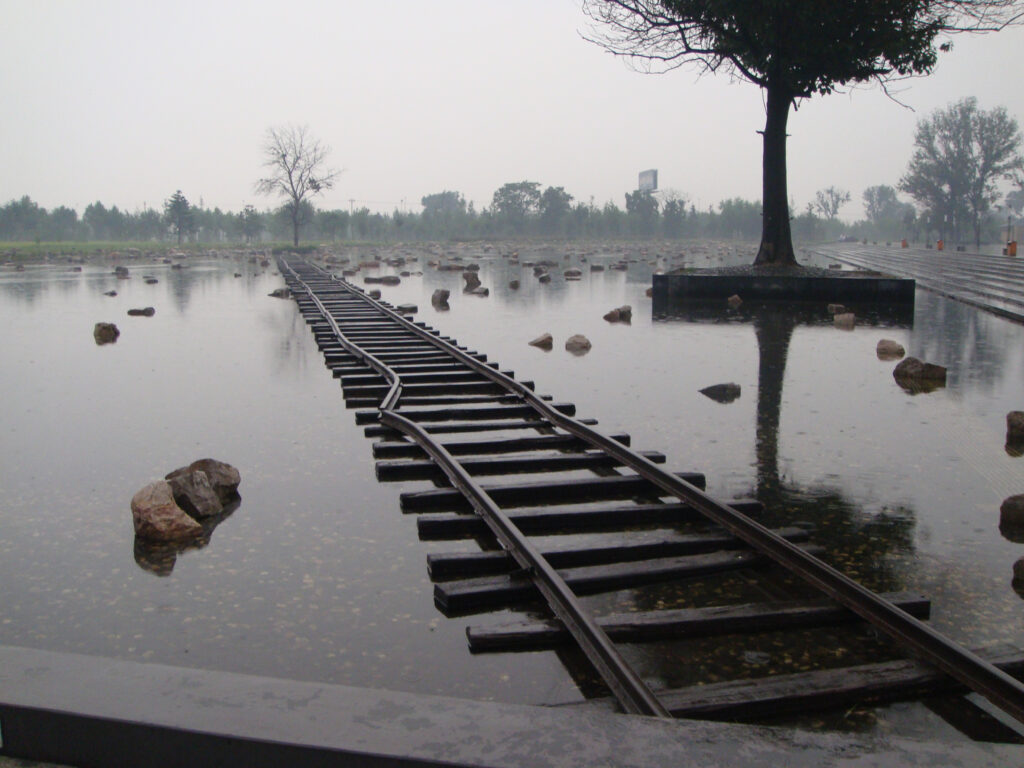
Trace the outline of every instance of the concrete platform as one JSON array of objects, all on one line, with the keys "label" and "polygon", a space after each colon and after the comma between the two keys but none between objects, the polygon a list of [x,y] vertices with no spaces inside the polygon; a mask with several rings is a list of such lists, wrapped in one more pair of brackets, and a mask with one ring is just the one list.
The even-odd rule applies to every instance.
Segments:
[{"label": "concrete platform", "polygon": [[1010,745],[926,742],[895,738],[865,738],[841,734],[812,734],[795,730],[627,716],[573,708],[545,708],[455,699],[129,662],[79,655],[0,646],[0,760],[22,758],[74,766],[192,768],[211,766],[304,766],[490,766],[505,768],[542,768],[546,766],[623,766],[653,768],[668,766],[784,766],[796,768],[932,765],[972,767],[1024,765],[1024,748]]},{"label": "concrete platform", "polygon": [[745,301],[792,301],[799,302],[900,304],[914,306],[915,280],[861,272],[814,270],[798,271],[748,268],[739,270],[689,270],[672,273],[654,275],[652,297],[655,310],[691,300],[724,300],[735,294]]}]

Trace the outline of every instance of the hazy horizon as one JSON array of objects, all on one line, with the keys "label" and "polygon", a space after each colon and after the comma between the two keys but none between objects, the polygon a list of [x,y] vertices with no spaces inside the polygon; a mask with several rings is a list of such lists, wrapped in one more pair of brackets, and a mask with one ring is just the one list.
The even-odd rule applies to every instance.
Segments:
[{"label": "hazy horizon", "polygon": [[[312,201],[321,208],[419,211],[421,197],[444,190],[459,191],[480,210],[502,184],[526,180],[564,188],[579,201],[622,206],[641,169],[658,168],[660,190],[676,190],[700,209],[729,198],[761,199],[762,94],[754,85],[685,70],[658,76],[641,74],[581,37],[591,23],[574,0],[522,0],[515,4],[443,0],[427,5],[399,0],[368,5],[347,3],[182,2],[172,8],[112,0],[86,4],[47,0],[0,0],[5,22],[0,32],[0,97],[8,108],[0,133],[0,204],[27,195],[47,209],[65,205],[81,211],[96,200],[131,211],[147,206],[157,208],[178,188],[194,203],[236,211],[250,203],[262,210],[281,201],[255,195],[266,130],[284,124],[308,125],[312,134],[331,147],[330,164],[343,170],[334,189]],[[1017,28],[995,34],[955,37],[953,52],[941,55],[935,74],[895,84],[903,108],[875,86],[802,102],[789,120],[789,191],[798,214],[823,187],[847,188],[853,201],[840,210],[840,219],[860,218],[862,190],[877,184],[896,185],[910,158],[915,122],[959,99],[975,95],[982,110],[1003,105],[1018,122],[1024,122],[1024,91],[1015,80],[1024,46],[1024,30]]]}]

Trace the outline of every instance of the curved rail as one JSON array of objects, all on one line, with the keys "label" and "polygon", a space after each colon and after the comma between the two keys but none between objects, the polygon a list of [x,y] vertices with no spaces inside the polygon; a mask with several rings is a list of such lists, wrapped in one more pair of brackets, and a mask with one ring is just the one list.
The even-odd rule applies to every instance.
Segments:
[{"label": "curved rail", "polygon": [[[571,589],[537,549],[525,537],[487,493],[449,452],[417,424],[397,412],[402,386],[400,374],[379,359],[347,340],[337,323],[315,293],[290,265],[284,263],[329,324],[335,336],[347,351],[368,364],[392,384],[379,409],[381,423],[410,437],[440,466],[453,486],[467,498],[520,568],[529,573],[556,617],[561,620],[627,712],[669,718],[673,717],[638,675],[625,661],[605,632],[581,605]],[[397,313],[374,302],[374,306],[409,328],[421,330]]]},{"label": "curved rail", "polygon": [[[542,418],[610,455],[665,492],[687,503],[749,545],[880,629],[913,653],[991,701],[1019,721],[1024,722],[1024,684],[820,560],[741,513],[629,449],[576,420],[557,411],[522,384],[482,363],[451,344],[438,338],[343,282],[338,282],[342,287],[369,303],[407,329],[492,381],[500,384],[532,407]],[[393,410],[385,416],[382,404],[382,418],[393,419]],[[424,433],[427,442],[434,441]]]}]

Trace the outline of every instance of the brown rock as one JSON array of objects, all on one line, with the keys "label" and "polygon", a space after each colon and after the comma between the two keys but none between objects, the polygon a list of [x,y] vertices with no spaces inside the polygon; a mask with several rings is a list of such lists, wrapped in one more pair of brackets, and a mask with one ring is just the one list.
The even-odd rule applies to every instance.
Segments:
[{"label": "brown rock", "polygon": [[291,297],[291,291],[286,287],[282,287],[274,290],[267,295],[271,297],[278,298],[287,299]]},{"label": "brown rock", "polygon": [[436,289],[431,296],[431,302],[434,307],[447,307],[450,295],[450,291],[446,289]]},{"label": "brown rock", "polygon": [[94,325],[94,340],[97,345],[101,345],[115,342],[121,333],[114,323],[99,322]]},{"label": "brown rock", "polygon": [[381,299],[382,294],[379,289],[373,289],[368,292],[368,296],[373,299],[377,300]]},{"label": "brown rock", "polygon": [[834,327],[845,330],[852,330],[855,326],[855,314],[848,312],[836,313],[833,317]]},{"label": "brown rock", "polygon": [[732,402],[739,398],[741,394],[741,389],[740,385],[733,383],[725,383],[710,386],[698,391],[709,398],[717,402],[725,404]]},{"label": "brown rock", "polygon": [[833,315],[846,313],[847,311],[844,305],[836,303],[830,303],[827,307],[828,312]]},{"label": "brown rock", "polygon": [[170,484],[164,479],[149,484],[137,492],[132,498],[131,505],[134,526],[136,535],[142,538],[159,541],[172,541],[192,539],[202,533],[202,527],[182,510],[175,501]]},{"label": "brown rock", "polygon": [[475,271],[466,271],[462,273],[465,283],[464,292],[470,292],[481,285],[481,282],[478,275]]},{"label": "brown rock", "polygon": [[553,336],[549,333],[545,333],[538,337],[528,343],[529,345],[548,350],[552,349],[553,345]]},{"label": "brown rock", "polygon": [[1023,557],[1014,562],[1013,569],[1013,584],[1016,586],[1024,586],[1024,557]]},{"label": "brown rock", "polygon": [[946,378],[946,367],[924,362],[914,357],[907,357],[900,362],[892,372],[897,381],[921,381],[945,384]]},{"label": "brown rock", "polygon": [[1024,528],[1024,493],[1006,498],[1002,503],[1000,509],[1000,528],[1007,527],[1020,528]]},{"label": "brown rock", "polygon": [[876,346],[876,354],[878,359],[883,360],[895,360],[900,359],[906,355],[905,350],[903,346],[894,340],[886,339],[881,339]]},{"label": "brown rock", "polygon": [[520,281],[518,280],[511,280],[509,284],[509,288],[512,290],[518,290],[520,287]]},{"label": "brown rock", "polygon": [[727,305],[734,309],[739,307],[743,303],[741,297],[735,294],[727,298]]},{"label": "brown rock", "polygon": [[565,344],[565,349],[571,353],[578,356],[585,354],[592,348],[591,342],[583,334],[577,334],[569,337]]},{"label": "brown rock", "polygon": [[1007,414],[1006,420],[1007,422],[1007,442],[1020,442],[1024,441],[1024,411],[1012,411]]},{"label": "brown rock", "polygon": [[147,307],[143,308],[135,308],[127,310],[127,314],[130,316],[139,316],[152,317],[155,313],[155,309],[152,307]]}]

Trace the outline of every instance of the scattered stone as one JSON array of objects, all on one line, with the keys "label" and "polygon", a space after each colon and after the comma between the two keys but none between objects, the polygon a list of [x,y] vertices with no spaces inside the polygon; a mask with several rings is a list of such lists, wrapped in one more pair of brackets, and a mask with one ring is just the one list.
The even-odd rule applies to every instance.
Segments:
[{"label": "scattered stone", "polygon": [[1006,498],[1002,503],[1000,509],[1000,527],[1001,531],[1005,527],[1011,528],[1024,529],[1024,493]]},{"label": "scattered stone", "polygon": [[286,287],[281,287],[283,288],[278,288],[272,291],[268,296],[276,298],[287,299],[291,298],[291,294],[290,290]]},{"label": "scattered stone", "polygon": [[396,311],[402,314],[415,314],[418,310],[418,306],[415,304],[407,303],[405,304],[401,304],[396,307]]},{"label": "scattered stone", "polygon": [[465,282],[464,291],[469,293],[482,284],[476,272],[472,271],[466,271],[462,273]]},{"label": "scattered stone", "polygon": [[484,297],[489,296],[489,289],[485,287],[479,285],[474,288],[468,291],[469,294],[474,295],[482,296]]},{"label": "scattered stone", "polygon": [[907,357],[900,362],[893,371],[893,375],[898,384],[905,389],[914,393],[931,391],[936,388],[945,386],[946,380],[946,368],[938,365],[923,362],[915,357]]},{"label": "scattered stone", "polygon": [[603,316],[603,319],[609,322],[624,322],[628,323],[631,321],[632,309],[630,305],[624,305],[610,311]]},{"label": "scattered stone", "polygon": [[734,294],[732,296],[728,297],[727,302],[728,306],[734,309],[738,308],[743,302],[741,298],[738,295]]},{"label": "scattered stone", "polygon": [[733,402],[741,396],[741,389],[740,385],[733,383],[724,383],[710,386],[698,391],[709,398],[719,403],[725,404]]},{"label": "scattered stone", "polygon": [[1007,424],[1007,434],[1006,436],[1007,442],[1020,442],[1024,441],[1024,411],[1012,411],[1007,414],[1006,420]]},{"label": "scattered stone", "polygon": [[547,350],[551,350],[553,346],[553,336],[549,333],[545,333],[531,341],[527,344]]},{"label": "scattered stone", "polygon": [[135,532],[141,538],[159,541],[171,541],[194,538],[202,533],[202,526],[186,513],[175,501],[170,483],[166,480],[158,480],[144,487],[135,494],[131,501],[131,507]]},{"label": "scattered stone", "polygon": [[831,303],[827,305],[827,310],[831,315],[842,314],[848,311],[843,304]]},{"label": "scattered stone", "polygon": [[437,308],[448,308],[448,300],[450,296],[450,291],[447,289],[436,289],[431,296],[431,304]]},{"label": "scattered stone", "polygon": [[605,270],[604,266],[600,264],[590,264],[590,272],[600,272]]},{"label": "scattered stone", "polygon": [[243,276],[241,275],[243,274],[235,272],[234,275],[235,278],[239,278]]},{"label": "scattered stone", "polygon": [[228,463],[209,458],[193,461],[190,465],[175,470],[165,476],[165,480],[170,480],[179,475],[200,470],[206,474],[214,490],[222,502],[226,503],[234,498],[237,494],[237,489],[240,483],[240,474],[238,470]]},{"label": "scattered stone", "polygon": [[214,516],[223,511],[223,504],[213,487],[206,473],[201,470],[195,470],[176,475],[167,481],[170,485],[175,502],[191,517],[195,519],[200,519]]},{"label": "scattered stone", "polygon": [[854,313],[848,312],[843,313],[838,313],[833,316],[833,322],[835,327],[844,330],[854,330],[856,317]]},{"label": "scattered stone", "polygon": [[538,281],[541,283],[550,283],[552,278],[549,273],[546,272],[538,276]]},{"label": "scattered stone", "polygon": [[510,291],[511,290],[518,290],[520,287],[520,281],[518,280],[511,280],[509,284]]},{"label": "scattered stone", "polygon": [[129,271],[127,267],[121,266],[115,266],[114,273],[119,279],[125,279],[129,278]]},{"label": "scattered stone", "polygon": [[582,270],[575,268],[566,269],[563,273],[564,277],[568,280],[578,280],[582,278]]},{"label": "scattered stone", "polygon": [[577,334],[569,337],[565,344],[565,349],[571,353],[578,356],[588,353],[592,347],[591,343],[583,334]]},{"label": "scattered stone", "polygon": [[401,283],[401,278],[396,275],[387,275],[380,278],[379,282],[385,285],[393,286]]},{"label": "scattered stone", "polygon": [[382,295],[381,291],[378,289],[373,289],[368,292],[368,296],[373,299],[377,300],[381,299]]},{"label": "scattered stone", "polygon": [[120,331],[114,323],[99,322],[94,325],[94,339],[97,345],[101,345],[115,342],[120,335]]},{"label": "scattered stone", "polygon": [[106,291],[103,295],[110,297],[115,297],[118,295],[116,290],[111,290],[110,291]]},{"label": "scattered stone", "polygon": [[155,308],[151,307],[147,307],[143,308],[133,308],[126,311],[129,316],[139,316],[152,317],[155,313]]},{"label": "scattered stone", "polygon": [[903,358],[906,354],[903,346],[894,340],[883,339],[878,342],[876,349],[876,354],[879,360],[897,360]]},{"label": "scattered stone", "polygon": [[157,278],[153,277],[145,277],[143,281],[147,284],[156,284],[159,282]]}]

